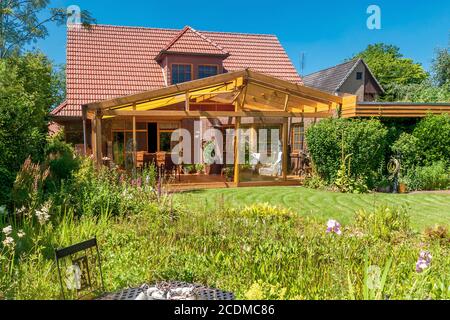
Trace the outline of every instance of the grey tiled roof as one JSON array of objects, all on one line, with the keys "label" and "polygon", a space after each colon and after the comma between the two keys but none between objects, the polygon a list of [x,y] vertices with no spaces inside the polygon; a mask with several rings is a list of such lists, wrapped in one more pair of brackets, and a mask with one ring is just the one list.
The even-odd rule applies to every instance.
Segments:
[{"label": "grey tiled roof", "polygon": [[354,59],[346,62],[311,74],[303,77],[303,81],[305,85],[325,91],[332,93],[336,92],[343,83],[347,78],[356,65],[359,63],[360,59]]}]

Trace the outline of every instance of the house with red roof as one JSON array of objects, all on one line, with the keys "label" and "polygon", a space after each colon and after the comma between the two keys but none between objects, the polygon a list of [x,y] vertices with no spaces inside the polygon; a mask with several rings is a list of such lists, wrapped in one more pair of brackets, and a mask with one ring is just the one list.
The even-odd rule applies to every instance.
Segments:
[{"label": "house with red roof", "polygon": [[[319,118],[329,117],[340,113],[352,115],[357,105],[357,95],[331,93],[317,88],[305,86],[276,35],[199,31],[187,26],[183,30],[100,25],[84,26],[71,24],[67,33],[66,100],[50,113],[55,124],[64,128],[66,140],[75,145],[85,154],[92,154],[97,162],[129,169],[143,166],[153,162],[166,171],[178,173],[178,180],[187,179],[191,164],[203,164],[208,168],[207,173],[217,175],[216,181],[222,183],[224,172],[231,172],[232,182],[238,185],[255,184],[286,183],[305,169],[304,148],[304,123]],[[216,160],[212,163],[205,163],[207,149],[212,151]],[[181,159],[181,164],[173,161],[175,152]],[[210,148],[212,140],[219,148]],[[244,132],[243,137],[236,132]],[[181,167],[185,175],[181,177]]]}]

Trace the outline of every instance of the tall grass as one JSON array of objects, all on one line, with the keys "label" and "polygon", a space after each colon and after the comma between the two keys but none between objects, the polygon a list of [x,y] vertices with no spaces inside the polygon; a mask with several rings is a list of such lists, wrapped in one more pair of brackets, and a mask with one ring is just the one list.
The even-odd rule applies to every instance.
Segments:
[{"label": "tall grass", "polygon": [[[430,229],[423,234],[412,231],[406,209],[381,207],[371,211],[363,210],[355,213],[354,223],[341,226],[342,234],[326,233],[327,225],[311,217],[303,217],[289,209],[263,204],[255,204],[240,208],[232,208],[222,198],[213,205],[206,200],[192,211],[192,206],[155,188],[154,181],[145,172],[139,177],[126,178],[115,172],[104,171],[96,172],[90,163],[83,163],[71,181],[62,184],[60,191],[53,194],[41,194],[39,202],[35,198],[7,215],[0,216],[0,299],[59,299],[60,295],[58,275],[54,260],[54,249],[67,246],[97,236],[100,248],[106,290],[111,291],[160,280],[175,280],[198,283],[231,291],[242,299],[450,299],[450,239],[446,227]],[[416,271],[417,258],[424,249],[433,255],[432,263],[421,274]],[[6,226],[11,226],[12,231],[1,232]],[[13,239],[13,243],[5,241],[7,236]],[[153,183],[146,184],[140,178]]]},{"label": "tall grass", "polygon": [[[69,212],[62,214],[60,219],[44,226],[21,226],[28,235],[21,250],[16,247],[16,256],[2,260],[1,268],[10,270],[9,275],[1,278],[0,291],[5,299],[54,299],[59,297],[59,286],[52,254],[53,249],[97,236],[102,255],[105,283],[108,290],[116,290],[126,287],[159,280],[177,280],[202,283],[235,292],[238,298],[325,299],[445,299],[450,297],[449,287],[450,280],[448,271],[450,267],[449,243],[440,241],[405,232],[389,239],[368,234],[371,229],[358,226],[343,226],[343,235],[327,234],[324,225],[272,207],[264,206],[254,206],[243,211],[226,209],[193,213],[180,209],[176,204],[170,213],[166,206],[152,205],[147,210],[133,215],[113,217],[106,212],[98,216],[87,215],[78,217]],[[420,251],[428,249],[434,257],[430,268],[421,273],[415,272],[415,264]],[[374,288],[369,285],[368,273],[369,267],[378,267],[380,271],[379,286]]]}]

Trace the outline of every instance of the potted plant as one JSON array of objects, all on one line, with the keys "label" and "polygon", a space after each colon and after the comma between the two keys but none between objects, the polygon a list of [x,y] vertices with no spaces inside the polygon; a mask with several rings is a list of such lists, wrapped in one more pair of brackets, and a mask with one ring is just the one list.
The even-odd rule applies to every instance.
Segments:
[{"label": "potted plant", "polygon": [[226,181],[233,181],[234,177],[234,167],[232,166],[227,166],[227,167],[223,169],[223,173],[226,179]]},{"label": "potted plant", "polygon": [[202,164],[195,164],[194,167],[195,173],[198,175],[204,172],[204,165]]},{"label": "potted plant", "polygon": [[399,183],[398,190],[399,193],[407,193],[408,188],[407,187],[409,183],[408,179],[405,177],[403,177],[399,179]]},{"label": "potted plant", "polygon": [[183,172],[184,174],[188,174],[192,173],[192,172],[194,168],[195,167],[191,164],[185,164],[182,166]]}]

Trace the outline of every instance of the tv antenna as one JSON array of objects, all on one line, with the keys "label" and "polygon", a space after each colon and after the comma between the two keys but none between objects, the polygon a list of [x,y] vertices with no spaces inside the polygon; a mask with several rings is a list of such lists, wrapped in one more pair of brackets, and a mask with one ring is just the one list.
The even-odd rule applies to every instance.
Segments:
[{"label": "tv antenna", "polygon": [[300,55],[300,74],[303,78],[304,74],[305,64],[306,64],[305,59],[305,52],[301,52]]}]

